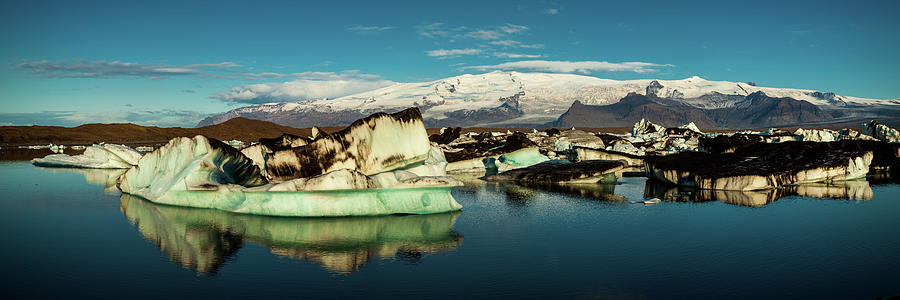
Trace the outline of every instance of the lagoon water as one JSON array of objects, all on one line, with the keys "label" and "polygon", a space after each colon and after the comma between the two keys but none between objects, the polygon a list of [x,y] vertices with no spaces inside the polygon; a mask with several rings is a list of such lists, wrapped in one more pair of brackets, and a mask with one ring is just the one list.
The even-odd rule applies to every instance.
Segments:
[{"label": "lagoon water", "polygon": [[[37,168],[26,162],[0,162],[0,223],[4,235],[0,265],[4,266],[3,291],[10,298],[257,298],[492,298],[505,297],[528,298],[871,298],[900,295],[900,185],[859,182],[838,186],[812,186],[774,193],[742,194],[690,193],[648,183],[645,178],[623,178],[616,184],[564,189],[532,188],[467,179],[466,185],[452,191],[464,211],[450,214],[356,218],[287,218],[241,215],[211,210],[157,205],[141,199],[121,195],[112,184],[118,175],[115,171]],[[629,202],[657,196],[667,200],[651,207]]]}]

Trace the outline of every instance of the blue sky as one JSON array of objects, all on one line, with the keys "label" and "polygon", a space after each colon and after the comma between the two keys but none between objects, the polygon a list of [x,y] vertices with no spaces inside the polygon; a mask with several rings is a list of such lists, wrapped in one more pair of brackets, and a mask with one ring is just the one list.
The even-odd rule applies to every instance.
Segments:
[{"label": "blue sky", "polygon": [[155,1],[142,3],[77,1],[7,1],[0,4],[0,35],[5,43],[0,49],[0,103],[0,125],[74,125],[93,122],[128,122],[165,126],[191,126],[205,115],[252,103],[331,97],[396,82],[422,81],[468,73],[486,72],[498,68],[532,71],[570,72],[614,79],[656,78],[677,79],[697,75],[710,80],[755,81],[761,86],[806,88],[868,98],[898,98],[900,77],[900,1],[779,1],[709,2],[671,1],[577,1],[393,1],[194,2],[190,3]]}]

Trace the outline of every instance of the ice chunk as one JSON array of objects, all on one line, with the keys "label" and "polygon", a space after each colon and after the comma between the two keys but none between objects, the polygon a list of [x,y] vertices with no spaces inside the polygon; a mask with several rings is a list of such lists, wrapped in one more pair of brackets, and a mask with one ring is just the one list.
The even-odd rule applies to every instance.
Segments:
[{"label": "ice chunk", "polygon": [[310,178],[305,178],[295,179],[276,184],[268,189],[268,191],[312,191],[335,190],[360,189],[366,189],[374,187],[372,180],[367,176],[354,170],[344,169],[340,169]]},{"label": "ice chunk", "polygon": [[57,154],[49,155],[43,158],[38,158],[31,161],[35,166],[51,167],[89,168],[106,169],[125,169],[130,168],[137,163],[141,157],[140,153],[124,145],[106,144],[93,145],[85,149],[84,153],[80,155],[71,156],[64,154]]},{"label": "ice chunk", "polygon": [[514,151],[514,152],[501,155],[497,160],[499,163],[497,167],[499,171],[503,171],[526,167],[550,160],[547,156],[541,154],[537,148],[532,147],[530,148],[526,148]]},{"label": "ice chunk", "polygon": [[900,143],[900,131],[897,130],[879,123],[874,120],[868,123],[862,125],[862,132],[875,138],[882,141],[890,143]]},{"label": "ice chunk", "polygon": [[257,186],[267,183],[258,167],[248,158],[232,147],[217,140],[199,135],[193,138],[180,137],[173,139],[167,144],[141,158],[137,165],[126,172],[119,180],[119,187],[123,192],[139,196],[155,202],[180,205],[185,205],[173,192],[180,191],[214,189],[221,185],[234,184],[244,186]]},{"label": "ice chunk", "polygon": [[429,151],[427,157],[424,161],[408,165],[401,169],[412,173],[418,176],[442,176],[446,175],[447,161],[441,148],[432,146]]},{"label": "ice chunk", "polygon": [[698,128],[694,122],[690,122],[690,123],[680,126],[678,128],[691,130],[697,133],[702,133],[702,131]]},{"label": "ice chunk", "polygon": [[833,130],[825,129],[808,129],[798,128],[793,134],[801,137],[802,141],[821,142],[830,142],[838,140],[839,134]]},{"label": "ice chunk", "polygon": [[280,181],[315,176],[339,169],[353,169],[367,175],[375,174],[400,168],[425,160],[431,148],[421,115],[415,107],[393,114],[378,113],[357,121],[340,131],[319,139],[307,145],[284,150],[277,151],[267,160],[267,173],[275,180]]},{"label": "ice chunk", "polygon": [[561,132],[554,145],[554,150],[558,152],[564,152],[570,150],[575,146],[587,147],[591,148],[600,149],[604,148],[604,143],[602,139],[594,135],[584,131],[572,129],[574,130],[568,130]]},{"label": "ice chunk", "polygon": [[647,120],[642,118],[641,120],[635,123],[630,134],[634,137],[653,136],[660,136],[664,135],[665,127],[652,123]]},{"label": "ice chunk", "polygon": [[264,177],[267,176],[266,167],[266,161],[272,152],[269,148],[262,144],[257,144],[245,148],[241,150],[241,153],[245,155],[248,158],[252,160],[254,165],[255,165],[260,169],[261,173]]}]

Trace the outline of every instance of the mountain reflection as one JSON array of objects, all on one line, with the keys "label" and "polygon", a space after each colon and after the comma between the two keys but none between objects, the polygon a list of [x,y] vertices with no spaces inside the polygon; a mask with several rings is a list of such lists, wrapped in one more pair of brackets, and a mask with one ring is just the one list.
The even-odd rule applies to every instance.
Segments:
[{"label": "mountain reflection", "polygon": [[753,207],[762,207],[781,198],[791,196],[801,196],[817,198],[825,198],[855,200],[871,200],[874,196],[868,181],[846,181],[829,184],[821,183],[815,183],[784,187],[775,189],[756,191],[739,191],[701,190],[674,186],[650,180],[645,183],[644,198],[658,198],[665,201],[682,202],[697,202],[718,201],[734,205]]},{"label": "mountain reflection", "polygon": [[236,214],[215,210],[159,205],[124,193],[121,197],[121,211],[138,229],[142,234],[170,256],[173,262],[202,274],[215,273],[247,241],[270,249],[272,253],[320,264],[326,270],[337,273],[348,273],[356,270],[373,259],[399,259],[414,263],[429,253],[438,252],[458,247],[464,238],[451,229],[460,212],[440,214],[367,217],[326,218],[294,218]]},{"label": "mountain reflection", "polygon": [[99,169],[77,168],[55,168],[35,167],[37,168],[51,172],[60,173],[78,173],[84,176],[87,183],[103,186],[105,192],[120,192],[116,186],[116,180],[129,169]]}]

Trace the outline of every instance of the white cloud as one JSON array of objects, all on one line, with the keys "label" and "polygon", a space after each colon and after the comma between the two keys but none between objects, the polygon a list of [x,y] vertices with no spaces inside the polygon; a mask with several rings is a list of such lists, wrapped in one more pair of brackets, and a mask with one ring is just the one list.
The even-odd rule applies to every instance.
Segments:
[{"label": "white cloud", "polygon": [[545,45],[541,44],[525,44],[515,40],[497,40],[488,42],[489,44],[497,46],[510,47],[516,48],[537,49],[543,49]]},{"label": "white cloud", "polygon": [[536,54],[519,54],[515,53],[499,52],[494,52],[492,55],[496,57],[507,58],[538,58],[542,57],[542,55]]},{"label": "white cloud", "polygon": [[466,49],[440,49],[428,51],[426,53],[428,56],[435,57],[442,59],[461,56],[462,55],[475,55],[479,54],[483,51],[479,49],[468,48]]},{"label": "white cloud", "polygon": [[577,73],[588,74],[596,72],[633,72],[637,73],[656,72],[652,67],[668,67],[673,65],[639,62],[631,62],[613,63],[602,61],[557,61],[535,60],[510,62],[493,65],[471,66],[462,69],[489,70],[509,70],[513,69],[560,73]]},{"label": "white cloud", "polygon": [[544,14],[555,15],[559,13],[559,10],[554,8],[549,8],[551,9],[546,9],[544,10]]},{"label": "white cloud", "polygon": [[475,30],[464,35],[470,38],[482,40],[487,40],[498,39],[504,36],[504,34],[497,30]]},{"label": "white cloud", "polygon": [[188,68],[228,68],[239,67],[243,66],[233,62],[220,62],[222,63],[208,64],[193,64],[185,66],[183,67]]},{"label": "white cloud", "polygon": [[508,34],[518,33],[529,29],[527,26],[511,24],[507,24],[503,26],[500,26],[500,30]]},{"label": "white cloud", "polygon": [[389,30],[394,29],[397,27],[389,26],[367,26],[355,25],[346,29],[349,31],[354,32],[362,34],[371,34],[383,32]]},{"label": "white cloud", "polygon": [[150,79],[158,79],[173,76],[198,75],[206,73],[199,69],[214,68],[228,68],[241,66],[232,62],[225,62],[213,64],[193,64],[182,66],[159,64],[148,64],[132,62],[110,61],[94,61],[76,60],[54,61],[43,60],[32,62],[23,62],[13,67],[26,73],[35,74],[42,77],[55,78],[104,78],[127,77],[146,77]]},{"label": "white cloud", "polygon": [[460,33],[468,28],[464,26],[450,28],[446,27],[444,23],[438,22],[434,23],[417,27],[417,33],[422,36],[428,38],[453,38],[457,37]]},{"label": "white cloud", "polygon": [[363,74],[355,70],[337,73],[331,72],[307,72],[291,74],[298,78],[291,81],[242,85],[233,87],[228,91],[214,94],[212,97],[228,103],[260,103],[297,101],[328,98],[335,98],[391,85],[396,82],[384,79],[377,75]]},{"label": "white cloud", "polygon": [[288,75],[285,74],[278,73],[272,72],[260,72],[256,73],[246,72],[232,72],[231,74],[243,76],[245,76],[249,79],[272,78],[280,78]]}]

